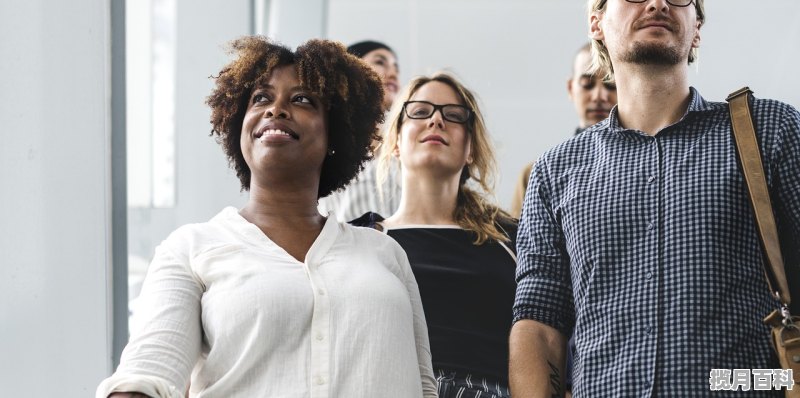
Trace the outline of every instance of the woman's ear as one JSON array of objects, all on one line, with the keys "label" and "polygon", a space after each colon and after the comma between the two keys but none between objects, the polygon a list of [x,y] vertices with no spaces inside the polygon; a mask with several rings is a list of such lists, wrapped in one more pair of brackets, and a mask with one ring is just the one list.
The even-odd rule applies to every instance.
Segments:
[{"label": "woman's ear", "polygon": [[400,154],[399,148],[401,139],[401,135],[398,127],[398,131],[395,134],[393,146],[391,153],[395,158],[399,158]]}]

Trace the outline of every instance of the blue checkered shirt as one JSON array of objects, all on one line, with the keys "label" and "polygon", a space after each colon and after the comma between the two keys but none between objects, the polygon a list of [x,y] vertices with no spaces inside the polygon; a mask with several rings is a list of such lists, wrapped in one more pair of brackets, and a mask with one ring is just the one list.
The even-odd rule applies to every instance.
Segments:
[{"label": "blue checkered shirt", "polygon": [[[543,154],[532,171],[518,231],[518,284],[513,319],[532,319],[554,327],[568,337],[575,330],[574,391],[575,397],[690,397],[726,395],[709,391],[709,377],[711,369],[776,369],[768,341],[768,329],[760,320],[778,306],[769,294],[762,266],[758,239],[733,140],[727,104],[705,100],[692,87],[690,104],[684,118],[653,136],[621,127],[615,107],[608,119]],[[793,107],[776,101],[755,99],[752,109],[779,226],[798,242],[800,237],[800,115]],[[726,392],[735,396],[771,396],[775,391]]]}]

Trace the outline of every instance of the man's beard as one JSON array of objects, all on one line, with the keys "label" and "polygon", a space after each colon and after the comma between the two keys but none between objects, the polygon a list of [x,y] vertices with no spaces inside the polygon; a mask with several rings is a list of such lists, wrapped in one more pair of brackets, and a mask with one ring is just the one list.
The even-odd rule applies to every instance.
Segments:
[{"label": "man's beard", "polygon": [[667,47],[657,44],[634,43],[633,48],[623,54],[622,61],[630,63],[648,65],[676,65],[687,59],[675,47]]}]

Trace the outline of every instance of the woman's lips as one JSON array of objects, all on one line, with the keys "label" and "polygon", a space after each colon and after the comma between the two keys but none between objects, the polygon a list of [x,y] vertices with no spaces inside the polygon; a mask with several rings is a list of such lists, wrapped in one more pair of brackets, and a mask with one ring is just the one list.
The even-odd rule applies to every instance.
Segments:
[{"label": "woman's lips", "polygon": [[425,137],[420,141],[423,143],[429,143],[438,144],[449,145],[444,139],[443,137],[437,134],[432,134]]},{"label": "woman's lips", "polygon": [[272,123],[262,127],[254,134],[254,138],[261,140],[278,138],[283,137],[289,138],[297,140],[299,137],[296,133],[287,127],[276,123]]}]

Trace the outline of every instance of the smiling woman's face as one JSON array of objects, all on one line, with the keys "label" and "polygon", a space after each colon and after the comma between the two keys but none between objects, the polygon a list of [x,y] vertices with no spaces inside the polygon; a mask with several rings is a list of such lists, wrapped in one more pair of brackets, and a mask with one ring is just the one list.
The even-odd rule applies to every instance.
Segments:
[{"label": "smiling woman's face", "polygon": [[369,52],[362,57],[363,61],[367,63],[381,78],[384,91],[383,105],[385,109],[389,109],[393,103],[399,90],[398,79],[398,73],[399,71],[396,57],[392,52],[384,48],[380,48]]},{"label": "smiling woman's face", "polygon": [[[411,119],[404,115],[395,151],[395,155],[399,157],[404,169],[427,168],[433,168],[441,171],[446,174],[461,173],[462,168],[468,163],[470,154],[470,144],[467,132],[467,125],[445,120],[441,114],[441,110],[437,110],[428,119]],[[438,105],[452,104],[463,105],[463,102],[452,87],[439,81],[431,81],[419,88],[408,101],[425,101]]]},{"label": "smiling woman's face", "polygon": [[305,173],[315,173],[318,181],[322,163],[326,155],[328,139],[327,126],[327,107],[313,94],[301,85],[294,65],[286,65],[274,69],[268,79],[255,87],[250,96],[243,121],[240,145],[243,156],[252,173],[251,186],[266,176],[278,176],[280,172],[299,176]]}]

